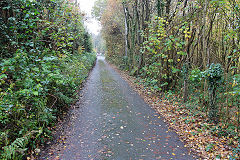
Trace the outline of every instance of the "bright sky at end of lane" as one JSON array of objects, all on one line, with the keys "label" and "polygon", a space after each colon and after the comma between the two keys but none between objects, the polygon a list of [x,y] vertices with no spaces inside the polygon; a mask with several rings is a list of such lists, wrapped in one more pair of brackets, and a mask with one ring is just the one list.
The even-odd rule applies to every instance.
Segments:
[{"label": "bright sky at end of lane", "polygon": [[101,26],[100,24],[96,19],[92,18],[91,13],[91,11],[94,5],[94,2],[97,0],[77,0],[80,5],[80,10],[85,13],[86,13],[86,18],[88,19],[84,22],[89,32],[94,34],[98,34],[100,32]]}]

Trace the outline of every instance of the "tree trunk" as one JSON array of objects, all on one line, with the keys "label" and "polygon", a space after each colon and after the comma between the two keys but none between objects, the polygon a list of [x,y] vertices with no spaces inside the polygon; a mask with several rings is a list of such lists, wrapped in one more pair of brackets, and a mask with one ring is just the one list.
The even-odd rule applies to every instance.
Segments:
[{"label": "tree trunk", "polygon": [[128,17],[127,19],[128,15],[128,11],[125,5],[125,3],[123,3],[124,15],[125,29],[125,55],[127,58],[128,54]]}]

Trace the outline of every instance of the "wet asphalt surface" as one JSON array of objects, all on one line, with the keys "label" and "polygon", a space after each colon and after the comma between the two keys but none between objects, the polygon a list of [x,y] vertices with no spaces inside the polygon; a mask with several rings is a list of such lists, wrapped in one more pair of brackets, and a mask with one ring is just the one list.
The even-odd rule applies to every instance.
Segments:
[{"label": "wet asphalt surface", "polygon": [[159,159],[163,160],[167,159],[184,160],[188,160],[195,159],[188,152],[184,145],[179,139],[176,133],[169,130],[167,125],[159,115],[149,106],[143,100],[120,76],[115,70],[110,67],[104,59],[104,57],[98,57],[96,64],[89,77],[81,93],[82,95],[74,110],[74,115],[65,128],[67,137],[64,141],[52,147],[51,153],[46,153],[47,156],[43,156],[39,159],[53,159],[70,160],[154,160]]}]

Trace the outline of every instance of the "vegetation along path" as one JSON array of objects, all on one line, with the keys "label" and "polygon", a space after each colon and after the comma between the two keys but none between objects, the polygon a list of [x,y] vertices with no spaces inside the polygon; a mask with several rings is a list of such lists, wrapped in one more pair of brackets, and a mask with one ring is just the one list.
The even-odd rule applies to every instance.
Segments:
[{"label": "vegetation along path", "polygon": [[98,57],[96,65],[91,74],[82,92],[82,95],[74,110],[72,111],[74,115],[66,129],[67,137],[63,143],[59,143],[48,151],[47,157],[42,157],[43,160],[47,158],[52,159],[82,159],[115,159],[119,160],[138,159],[145,159],[149,160],[154,159],[166,159],[189,160],[194,159],[182,142],[178,138],[177,134],[169,130],[166,124],[153,109],[150,108],[138,94],[131,89],[127,82],[122,79],[118,73],[107,64],[103,57]]}]

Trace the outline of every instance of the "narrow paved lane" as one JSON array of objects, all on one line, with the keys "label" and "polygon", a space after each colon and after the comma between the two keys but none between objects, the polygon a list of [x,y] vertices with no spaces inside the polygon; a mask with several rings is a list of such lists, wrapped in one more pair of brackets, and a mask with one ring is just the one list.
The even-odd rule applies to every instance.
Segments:
[{"label": "narrow paved lane", "polygon": [[187,150],[174,132],[168,130],[167,126],[155,111],[149,107],[137,93],[131,89],[129,85],[121,78],[119,74],[112,69],[105,61],[103,57],[99,57],[95,66],[82,92],[82,96],[76,106],[74,116],[67,127],[67,138],[64,143],[57,144],[56,150],[52,156],[48,158],[59,156],[60,159],[67,160],[86,160],[90,159],[99,160],[103,160],[107,159],[112,160],[138,160],[142,159],[146,160],[165,159],[190,160],[195,158],[189,155]]}]

